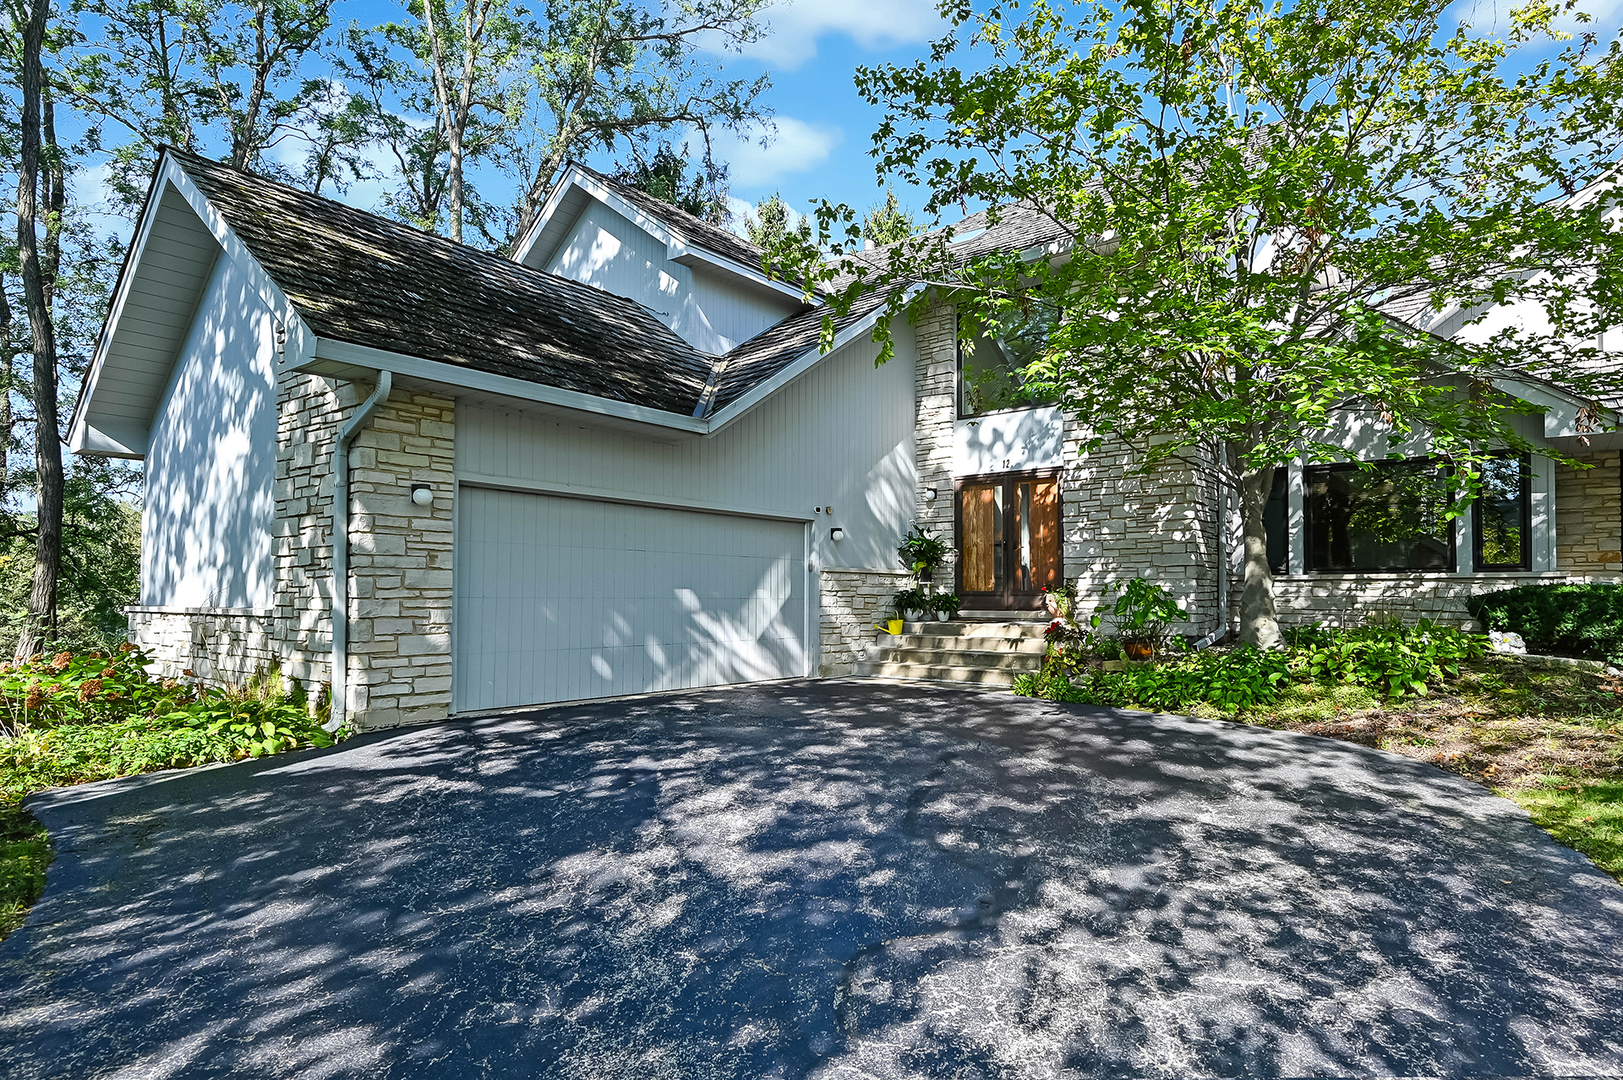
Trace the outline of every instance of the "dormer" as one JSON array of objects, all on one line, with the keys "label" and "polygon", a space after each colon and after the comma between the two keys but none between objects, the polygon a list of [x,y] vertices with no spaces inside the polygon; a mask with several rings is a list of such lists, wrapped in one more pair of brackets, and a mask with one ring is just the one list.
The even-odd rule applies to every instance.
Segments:
[{"label": "dormer", "polygon": [[799,285],[771,278],[762,268],[762,252],[738,236],[580,164],[570,162],[532,227],[514,248],[513,259],[532,268],[576,280],[641,304],[701,353],[718,355],[806,308]]}]

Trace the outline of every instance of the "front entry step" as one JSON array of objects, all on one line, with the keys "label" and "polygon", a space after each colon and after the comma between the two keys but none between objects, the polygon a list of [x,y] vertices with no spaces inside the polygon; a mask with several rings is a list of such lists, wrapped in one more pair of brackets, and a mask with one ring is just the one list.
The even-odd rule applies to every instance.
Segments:
[{"label": "front entry step", "polygon": [[902,635],[880,634],[868,657],[855,663],[854,674],[860,676],[958,682],[983,686],[1010,686],[1018,674],[1039,672],[1047,644],[1042,635],[1047,623],[1034,621],[980,621],[962,618],[952,622],[915,622],[904,624]]}]

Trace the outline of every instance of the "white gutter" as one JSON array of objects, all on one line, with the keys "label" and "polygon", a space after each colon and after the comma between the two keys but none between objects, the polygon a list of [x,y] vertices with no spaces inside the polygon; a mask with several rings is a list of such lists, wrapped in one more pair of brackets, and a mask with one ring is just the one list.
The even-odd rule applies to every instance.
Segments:
[{"label": "white gutter", "polygon": [[392,386],[392,372],[385,370],[379,372],[376,387],[340,430],[333,460],[334,470],[332,546],[331,633],[332,638],[330,715],[327,727],[336,731],[347,719],[347,648],[348,610],[347,606],[350,446],[360,429],[378,405],[388,397]]}]

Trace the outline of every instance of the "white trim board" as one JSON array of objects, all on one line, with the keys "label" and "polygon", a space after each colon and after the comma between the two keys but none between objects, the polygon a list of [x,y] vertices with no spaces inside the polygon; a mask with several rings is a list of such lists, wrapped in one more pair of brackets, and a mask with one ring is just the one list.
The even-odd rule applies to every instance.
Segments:
[{"label": "white trim board", "polygon": [[458,472],[456,478],[458,485],[569,498],[736,517],[744,517],[789,522],[810,523],[816,520],[813,516],[799,513],[718,504],[667,496],[655,496],[555,482],[473,473]]}]

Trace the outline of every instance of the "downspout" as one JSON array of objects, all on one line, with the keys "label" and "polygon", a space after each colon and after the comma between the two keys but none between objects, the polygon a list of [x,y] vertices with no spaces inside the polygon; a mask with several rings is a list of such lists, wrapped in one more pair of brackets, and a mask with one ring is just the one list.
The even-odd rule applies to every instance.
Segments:
[{"label": "downspout", "polygon": [[349,515],[349,451],[355,436],[377,406],[388,397],[392,386],[392,373],[386,370],[380,372],[375,389],[352,415],[340,430],[334,456],[331,613],[331,635],[332,639],[330,713],[327,728],[335,731],[347,721],[348,541]]}]

